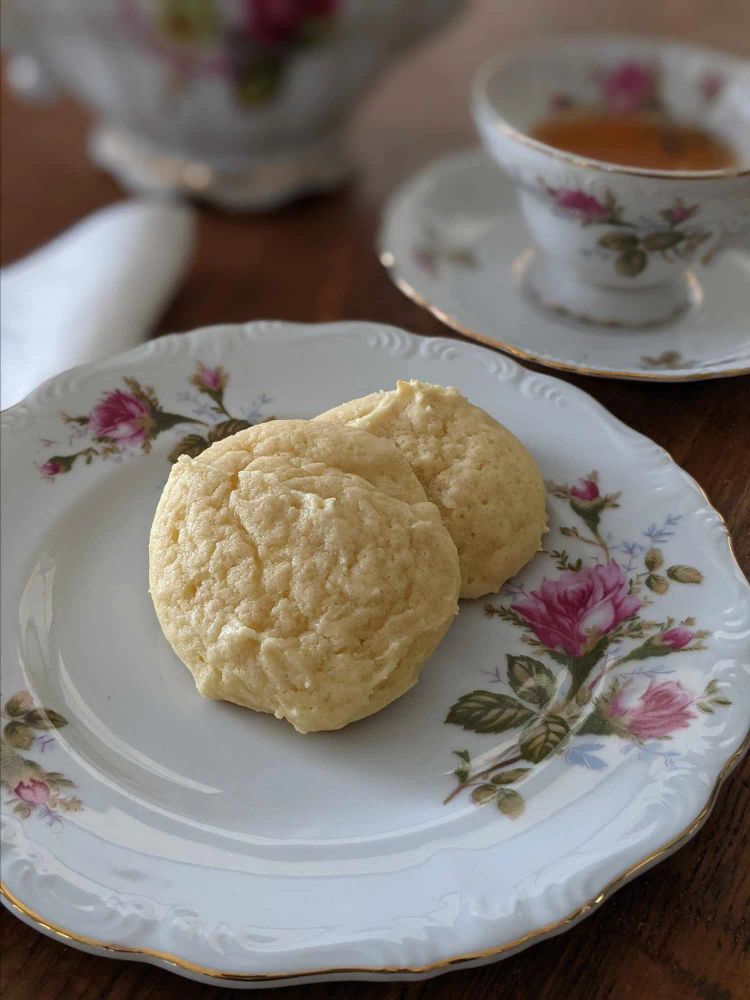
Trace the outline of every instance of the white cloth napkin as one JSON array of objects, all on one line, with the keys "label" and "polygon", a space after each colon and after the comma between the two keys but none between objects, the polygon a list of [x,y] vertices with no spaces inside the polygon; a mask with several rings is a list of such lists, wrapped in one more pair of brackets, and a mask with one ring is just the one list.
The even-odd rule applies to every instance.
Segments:
[{"label": "white cloth napkin", "polygon": [[185,272],[193,242],[193,211],[180,203],[143,200],[122,202],[94,213],[39,250],[0,271],[0,297],[1,405],[3,409],[19,401],[43,381],[63,370],[120,352],[144,340]]}]

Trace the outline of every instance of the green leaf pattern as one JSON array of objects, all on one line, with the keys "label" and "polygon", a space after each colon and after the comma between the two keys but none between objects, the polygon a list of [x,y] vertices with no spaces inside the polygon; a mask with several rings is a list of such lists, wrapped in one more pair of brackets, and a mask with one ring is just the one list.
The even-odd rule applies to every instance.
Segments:
[{"label": "green leaf pattern", "polygon": [[[244,4],[210,2],[206,0],[154,0],[150,4],[134,5],[124,4],[121,28],[130,43],[134,42],[146,51],[150,58],[162,61],[169,74],[172,88],[178,92],[199,80],[219,78],[224,82],[228,97],[240,111],[266,110],[283,89],[291,62],[302,53],[326,44],[335,34],[340,5],[335,2],[316,6],[301,2],[281,4],[281,18],[277,24],[271,16],[272,32],[264,27],[265,18],[250,17],[244,14]],[[278,6],[265,1],[259,6]]]},{"label": "green leaf pattern", "polygon": [[81,800],[67,792],[76,788],[75,783],[59,771],[47,771],[33,758],[25,757],[18,751],[33,752],[39,740],[43,752],[53,740],[51,732],[67,725],[67,719],[55,709],[35,704],[29,691],[20,691],[6,700],[1,713],[5,720],[0,741],[0,784],[10,793],[13,813],[25,820],[36,814],[51,823],[60,822],[60,814],[80,811],[83,807]]},{"label": "green leaf pattern", "polygon": [[539,707],[544,707],[554,695],[556,690],[556,680],[551,671],[538,660],[528,656],[515,656],[507,654],[507,674],[510,685],[518,697],[523,700]]},{"label": "green leaf pattern", "polygon": [[[130,375],[123,378],[124,389],[116,388],[105,393],[89,415],[62,414],[63,423],[77,427],[69,442],[71,446],[83,433],[91,436],[93,443],[72,453],[47,455],[38,465],[40,476],[51,482],[72,470],[99,460],[136,453],[136,449],[145,454],[150,454],[155,440],[161,435],[182,427],[184,432],[167,454],[168,461],[173,464],[182,454],[194,458],[215,442],[226,438],[253,425],[248,419],[231,415],[224,399],[229,377],[221,366],[211,367],[199,361],[186,382],[202,397],[202,405],[196,411],[201,417],[165,410],[153,387],[143,385]],[[132,408],[141,414],[131,440],[124,442],[106,434],[113,433],[103,423],[116,421],[119,415],[128,417]],[[123,405],[131,408],[123,415]],[[192,428],[185,434],[185,425]],[[208,413],[210,420],[202,419]]]},{"label": "green leaf pattern", "polygon": [[[507,652],[504,675],[497,669],[492,676],[499,690],[476,689],[458,697],[448,711],[445,722],[482,737],[503,734],[504,739],[494,747],[454,751],[459,762],[452,773],[456,782],[445,803],[465,791],[476,806],[493,803],[504,817],[517,820],[527,808],[524,786],[538,766],[560,754],[574,764],[587,758],[575,749],[578,736],[636,743],[671,738],[671,733],[732,705],[717,681],[711,680],[700,695],[692,695],[678,679],[663,679],[640,661],[674,656],[683,657],[703,648],[711,633],[697,627],[694,617],[660,619],[645,610],[675,585],[693,587],[703,583],[703,573],[693,565],[668,562],[664,551],[671,543],[654,526],[646,534],[660,539],[642,550],[640,567],[631,555],[625,579],[621,564],[613,560],[611,536],[602,523],[607,512],[620,506],[621,493],[602,493],[595,470],[570,484],[546,483],[549,494],[579,518],[576,525],[560,525],[557,531],[580,547],[582,558],[572,558],[566,549],[551,547],[547,552],[562,580],[545,582],[551,593],[573,593],[573,607],[592,576],[591,554],[598,569],[597,586],[613,588],[611,600],[625,602],[624,609],[597,630],[597,616],[591,618],[593,629],[567,638],[565,603],[547,611],[539,591],[523,592],[525,603],[486,603],[486,618],[521,632],[521,640],[531,652]],[[618,232],[601,239],[603,247],[625,253],[638,249],[631,234]],[[670,241],[652,239],[648,245],[652,250]],[[639,674],[645,675],[642,685],[631,686]],[[626,663],[630,665],[627,673],[616,673]],[[548,625],[545,614],[554,615]]]},{"label": "green leaf pattern", "polygon": [[480,733],[490,733],[497,734],[522,725],[530,720],[534,713],[517,700],[506,695],[484,690],[475,690],[461,697],[449,710],[446,722],[461,725],[465,729]]},{"label": "green leaf pattern", "polygon": [[[700,212],[700,205],[686,206],[677,198],[670,207],[658,211],[653,219],[644,222],[641,218],[627,219],[610,188],[606,188],[603,195],[595,197],[587,192],[553,188],[540,177],[534,193],[551,200],[560,211],[560,195],[565,194],[568,199],[561,204],[563,213],[582,226],[613,226],[597,238],[593,249],[611,258],[616,273],[629,278],[637,277],[647,270],[652,259],[689,262],[697,256],[699,249],[703,257],[710,256],[711,250],[706,254],[704,245],[711,240],[715,246],[719,241],[715,233],[692,218]],[[591,206],[587,212],[578,208],[579,203]],[[566,211],[565,204],[574,206]]]},{"label": "green leaf pattern", "polygon": [[555,715],[549,715],[536,722],[534,726],[527,730],[519,744],[520,753],[524,758],[532,763],[537,764],[554,751],[569,734],[569,727],[565,719]]}]

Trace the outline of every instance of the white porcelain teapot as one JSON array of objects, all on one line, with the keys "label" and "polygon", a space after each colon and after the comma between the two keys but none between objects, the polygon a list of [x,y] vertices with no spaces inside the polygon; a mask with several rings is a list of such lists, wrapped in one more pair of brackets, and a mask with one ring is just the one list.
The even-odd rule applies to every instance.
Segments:
[{"label": "white porcelain teapot", "polygon": [[355,100],[378,71],[403,48],[446,19],[462,0],[55,0],[5,0],[2,9],[4,44],[14,52],[7,69],[14,86],[29,97],[47,97],[59,89],[75,95],[98,112],[99,120],[90,138],[90,155],[131,190],[172,190],[202,198],[225,207],[248,209],[275,207],[302,193],[332,188],[346,177],[350,167],[342,141],[343,126]]}]

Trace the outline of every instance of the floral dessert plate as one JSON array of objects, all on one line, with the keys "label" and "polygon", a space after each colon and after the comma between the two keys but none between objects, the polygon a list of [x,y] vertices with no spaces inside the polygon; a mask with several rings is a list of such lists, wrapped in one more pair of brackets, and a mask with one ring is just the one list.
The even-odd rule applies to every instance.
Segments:
[{"label": "floral dessert plate", "polygon": [[[701,272],[700,280],[690,273],[691,306],[671,323],[647,328],[606,326],[578,321],[561,313],[553,313],[539,303],[529,281],[534,252],[511,180],[480,149],[440,158],[404,184],[387,206],[379,237],[379,256],[400,290],[466,336],[547,367],[603,377],[659,381],[683,381],[740,375],[750,371],[750,254],[739,249],[724,252]],[[558,187],[547,192],[561,218],[575,218],[583,226],[604,226],[619,209],[612,200],[606,205],[584,192]],[[630,228],[647,238],[650,226],[669,224],[688,240],[701,241],[699,206],[678,202],[665,206],[662,220],[634,219]],[[612,256],[612,251],[603,246],[600,253]]]},{"label": "floral dessert plate", "polygon": [[[750,716],[750,590],[732,557],[724,524],[697,486],[660,447],[620,423],[585,393],[476,345],[418,338],[390,327],[359,323],[309,326],[263,322],[166,337],[111,360],[64,373],[3,415],[2,844],[3,902],[25,921],[56,938],[96,953],[149,961],[192,977],[240,987],[337,978],[410,978],[490,961],[564,929],[596,908],[617,887],[685,842],[707,817],[721,782],[744,751]],[[225,703],[203,700],[160,632],[147,591],[147,536],[158,498],[173,460],[261,419],[313,415],[340,401],[412,377],[455,386],[524,438],[547,480],[550,530],[534,562],[492,599],[463,602],[459,616],[413,690],[383,711],[337,732],[300,736],[283,722]]]}]

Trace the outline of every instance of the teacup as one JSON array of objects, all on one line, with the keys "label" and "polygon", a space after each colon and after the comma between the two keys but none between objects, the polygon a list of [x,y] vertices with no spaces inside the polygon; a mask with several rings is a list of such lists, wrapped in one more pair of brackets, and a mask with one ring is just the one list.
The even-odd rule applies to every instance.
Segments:
[{"label": "teacup", "polygon": [[[542,306],[575,319],[608,326],[642,327],[669,321],[702,297],[695,268],[707,266],[725,249],[750,246],[750,64],[737,58],[688,45],[624,36],[584,36],[544,40],[497,56],[481,67],[474,81],[472,105],[476,123],[487,151],[513,180],[536,250],[522,279],[524,290]],[[736,160],[730,168],[708,171],[654,170],[589,159],[540,142],[529,134],[537,122],[556,110],[578,107],[623,113],[648,109],[666,114],[674,122],[700,127],[732,148]]]},{"label": "teacup", "polygon": [[8,64],[11,81],[29,97],[49,97],[57,88],[70,92],[92,107],[99,119],[90,140],[91,156],[133,190],[181,192],[234,209],[272,208],[299,194],[332,188],[348,176],[351,166],[342,137],[345,123],[355,101],[377,73],[406,46],[442,23],[463,0],[60,0],[2,0],[3,44],[14,53]]}]

